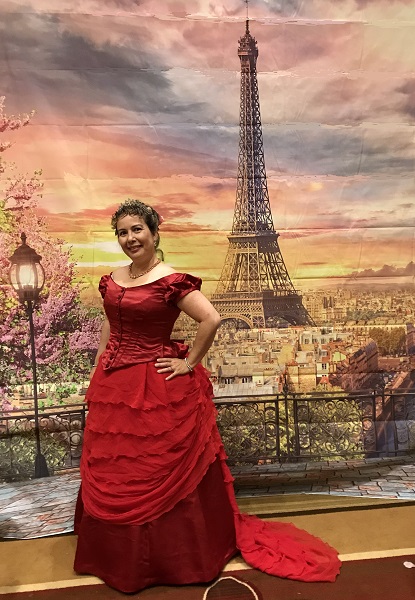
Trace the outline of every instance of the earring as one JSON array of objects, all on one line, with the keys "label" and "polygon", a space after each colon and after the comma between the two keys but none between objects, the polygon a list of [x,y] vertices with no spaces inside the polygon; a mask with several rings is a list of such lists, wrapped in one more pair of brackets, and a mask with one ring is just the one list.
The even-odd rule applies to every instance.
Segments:
[{"label": "earring", "polygon": [[154,246],[157,247],[157,241],[154,241]]}]

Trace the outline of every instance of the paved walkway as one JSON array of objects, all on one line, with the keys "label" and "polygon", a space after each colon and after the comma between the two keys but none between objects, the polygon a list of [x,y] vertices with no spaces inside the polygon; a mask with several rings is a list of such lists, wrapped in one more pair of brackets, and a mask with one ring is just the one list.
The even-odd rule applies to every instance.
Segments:
[{"label": "paved walkway", "polygon": [[[337,496],[357,496],[369,498],[390,498],[415,500],[415,457],[406,456],[397,458],[369,459],[362,460],[276,465],[268,465],[234,468],[236,497],[246,497],[285,494],[327,494]],[[29,539],[73,532],[73,515],[79,484],[79,472],[23,482],[0,484],[0,539]]]},{"label": "paved walkway", "polygon": [[240,467],[232,470],[235,478],[235,490],[237,497],[244,497],[283,494],[323,494],[372,498],[390,498],[415,500],[415,456],[338,461]]}]

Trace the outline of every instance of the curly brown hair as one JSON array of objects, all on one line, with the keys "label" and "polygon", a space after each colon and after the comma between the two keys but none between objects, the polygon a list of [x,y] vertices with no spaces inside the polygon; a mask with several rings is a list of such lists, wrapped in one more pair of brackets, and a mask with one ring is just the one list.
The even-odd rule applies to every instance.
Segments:
[{"label": "curly brown hair", "polygon": [[146,224],[153,235],[158,234],[158,228],[161,221],[160,215],[150,206],[136,199],[129,199],[122,203],[111,217],[111,226],[114,230],[116,235],[118,235],[117,226],[118,220],[128,215],[131,216],[137,216],[143,219]]}]

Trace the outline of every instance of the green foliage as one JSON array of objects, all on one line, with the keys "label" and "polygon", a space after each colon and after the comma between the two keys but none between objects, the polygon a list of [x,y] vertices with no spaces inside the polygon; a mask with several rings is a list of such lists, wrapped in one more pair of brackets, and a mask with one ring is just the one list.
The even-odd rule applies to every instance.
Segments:
[{"label": "green foliage", "polygon": [[[15,481],[29,479],[34,476],[34,468],[36,453],[36,445],[35,430],[33,426],[26,421],[16,421],[11,427],[7,436],[3,435],[0,439],[0,481]],[[45,431],[40,430],[41,453],[45,456],[50,474],[53,474],[54,469],[62,465],[68,451],[68,442],[55,434]]]},{"label": "green foliage", "polygon": [[61,400],[68,397],[72,394],[76,392],[78,386],[74,383],[64,383],[57,386],[55,392],[56,397],[60,400]]},{"label": "green foliage", "polygon": [[395,327],[390,330],[380,327],[374,327],[369,329],[369,335],[376,343],[378,347],[379,353],[382,356],[397,356],[405,354],[406,346],[406,333],[404,327]]}]

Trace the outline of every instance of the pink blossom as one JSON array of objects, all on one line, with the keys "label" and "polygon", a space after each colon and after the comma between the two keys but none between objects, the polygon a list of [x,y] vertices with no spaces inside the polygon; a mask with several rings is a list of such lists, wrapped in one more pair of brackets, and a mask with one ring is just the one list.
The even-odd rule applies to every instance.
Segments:
[{"label": "pink blossom", "polygon": [[[37,214],[37,198],[42,192],[41,170],[35,171],[32,176],[19,174],[15,165],[0,161],[0,173],[7,172],[8,176],[2,179],[7,182],[0,204],[0,384],[16,385],[32,379],[30,342],[27,316],[8,282],[9,258],[21,242],[19,233],[26,232],[27,242],[41,256],[46,278],[38,307],[33,316],[35,331],[36,358],[39,381],[84,381],[89,372],[91,361],[97,349],[102,319],[96,309],[89,309],[82,305],[80,300],[81,284],[76,278],[75,264],[71,257],[71,249],[65,248],[65,241],[50,234],[46,220]],[[4,97],[0,97],[0,133],[9,130],[15,130],[27,125],[33,113],[29,115],[7,117],[4,113]],[[0,144],[0,152],[7,150],[9,141]]]},{"label": "pink blossom", "polygon": [[16,130],[27,125],[30,121],[31,117],[34,115],[34,111],[28,114],[19,115],[17,116],[13,115],[7,116],[4,112],[5,100],[5,96],[0,96],[0,132],[3,132],[7,130]]}]

